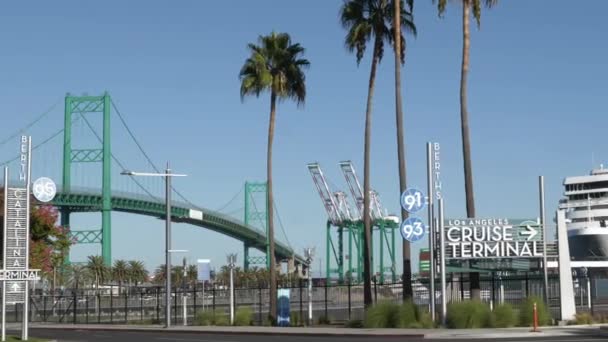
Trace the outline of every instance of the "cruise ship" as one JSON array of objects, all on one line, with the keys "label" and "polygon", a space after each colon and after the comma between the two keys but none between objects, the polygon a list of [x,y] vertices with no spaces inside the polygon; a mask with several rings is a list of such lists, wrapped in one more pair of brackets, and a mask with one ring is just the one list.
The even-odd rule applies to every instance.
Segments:
[{"label": "cruise ship", "polygon": [[566,209],[567,226],[571,258],[578,260],[608,259],[608,169],[604,169],[603,165],[598,169],[591,170],[590,175],[583,176],[567,177],[564,181],[564,199],[560,200],[560,208]]}]

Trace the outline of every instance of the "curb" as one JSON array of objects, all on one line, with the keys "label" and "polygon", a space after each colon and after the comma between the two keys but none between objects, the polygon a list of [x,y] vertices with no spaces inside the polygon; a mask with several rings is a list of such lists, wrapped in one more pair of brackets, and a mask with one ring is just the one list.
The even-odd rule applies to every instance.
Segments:
[{"label": "curb", "polygon": [[277,336],[299,336],[322,337],[369,337],[396,338],[427,338],[425,334],[416,333],[407,334],[391,333],[354,333],[350,332],[346,334],[342,331],[332,332],[318,332],[312,331],[308,332],[300,331],[257,331],[245,330],[241,331],[237,330],[192,330],[173,328],[151,328],[121,327],[117,328],[98,326],[91,327],[75,325],[68,326],[36,325],[31,327],[31,329],[65,330],[78,331],[131,332],[171,333],[180,334],[193,334],[224,335],[234,335]]}]

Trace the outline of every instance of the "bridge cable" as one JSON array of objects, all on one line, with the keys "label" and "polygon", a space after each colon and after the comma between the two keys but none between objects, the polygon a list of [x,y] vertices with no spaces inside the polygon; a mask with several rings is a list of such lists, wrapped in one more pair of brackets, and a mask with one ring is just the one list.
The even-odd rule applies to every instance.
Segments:
[{"label": "bridge cable", "polygon": [[[132,180],[136,183],[137,186],[145,192],[152,198],[160,202],[161,202],[161,199],[155,196],[142,185],[134,176],[130,176]],[[89,128],[97,138],[100,143],[103,143],[103,141],[99,135],[94,129],[88,120],[85,116],[83,112],[81,115],[85,122]],[[126,169],[119,159],[112,153],[111,154],[112,158],[123,170],[127,170]]]},{"label": "bridge cable", "polygon": [[243,190],[243,188],[241,188],[239,192],[234,195],[230,201],[229,201],[224,205],[220,208],[215,210],[215,211],[220,212],[230,205],[236,198],[242,194]]},{"label": "bridge cable", "polygon": [[[262,226],[262,228],[267,235],[267,227],[268,223],[267,221],[265,226],[259,215],[256,215],[257,220],[259,221]],[[250,193],[251,200],[255,210],[258,213],[260,213],[255,202],[255,199],[251,195]],[[247,214],[246,212],[245,214]]]},{"label": "bridge cable", "polygon": [[276,202],[273,202],[273,205],[282,231],[288,246],[293,250],[293,247],[290,242],[288,238],[283,225]]},{"label": "bridge cable", "polygon": [[[39,143],[32,146],[32,151],[36,150],[43,145],[47,143],[58,136],[59,135],[64,132],[64,129],[61,129],[57,131],[52,135]],[[17,156],[9,160],[0,163],[0,165],[7,165],[12,162],[17,160],[21,157],[18,154]],[[72,119],[72,124],[79,120],[79,117],[74,117],[76,118]]]},{"label": "bridge cable", "polygon": [[7,138],[3,139],[5,140],[0,141],[0,146],[4,145],[18,136],[33,126],[44,118],[50,113],[54,110],[61,101],[60,100],[55,103],[48,109],[31,122],[25,126],[15,132]]},{"label": "bridge cable", "polygon": [[[113,100],[111,102],[113,108],[117,114],[121,122],[136,145],[145,158],[152,167],[157,173],[161,173],[160,169],[156,166],[137,139],[130,128],[127,124],[122,114],[121,114]],[[178,190],[171,186],[172,190],[183,200],[189,204],[189,205],[194,206],[194,204],[181,194]]]}]

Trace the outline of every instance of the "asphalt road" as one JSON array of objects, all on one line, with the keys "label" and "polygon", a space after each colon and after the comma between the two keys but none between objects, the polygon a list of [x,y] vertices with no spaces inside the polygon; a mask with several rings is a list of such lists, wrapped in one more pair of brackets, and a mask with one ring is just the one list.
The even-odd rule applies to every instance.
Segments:
[{"label": "asphalt road", "polygon": [[[300,342],[308,341],[329,342],[375,342],[379,340],[394,341],[430,342],[449,341],[445,339],[437,340],[429,339],[394,337],[379,337],[375,336],[365,337],[339,337],[317,336],[254,335],[229,335],[194,333],[134,332],[112,331],[57,330],[53,329],[31,329],[29,334],[33,337],[52,339],[59,341],[81,341],[128,342],[139,341],[162,342],[172,341],[181,342]],[[499,341],[509,342],[530,341],[573,342],[592,342],[607,341],[605,337],[582,334],[575,336],[548,337],[530,338],[507,338]],[[16,334],[18,332],[8,332]]]}]

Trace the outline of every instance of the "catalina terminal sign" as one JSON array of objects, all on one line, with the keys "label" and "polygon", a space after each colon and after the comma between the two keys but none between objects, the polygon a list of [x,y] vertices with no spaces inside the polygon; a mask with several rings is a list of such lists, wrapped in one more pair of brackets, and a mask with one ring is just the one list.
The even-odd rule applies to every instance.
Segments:
[{"label": "catalina terminal sign", "polygon": [[500,258],[536,258],[543,257],[542,228],[537,220],[492,219],[450,219],[445,221],[445,253],[447,259],[477,259]]}]

